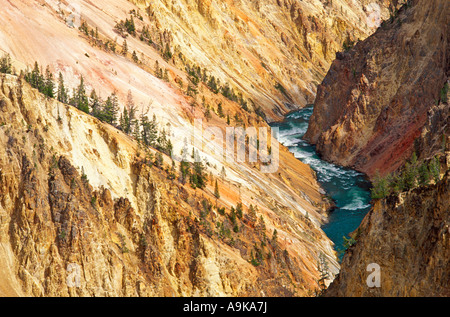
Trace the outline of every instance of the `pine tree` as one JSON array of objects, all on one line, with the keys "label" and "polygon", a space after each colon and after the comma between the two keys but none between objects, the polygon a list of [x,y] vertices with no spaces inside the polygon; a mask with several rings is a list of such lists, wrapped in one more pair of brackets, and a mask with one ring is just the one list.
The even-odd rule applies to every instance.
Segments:
[{"label": "pine tree", "polygon": [[401,173],[397,173],[393,175],[392,175],[390,180],[389,183],[390,188],[393,193],[397,194],[403,192],[405,188],[404,182],[404,178],[402,174]]},{"label": "pine tree", "polygon": [[170,81],[168,73],[168,70],[166,69],[165,68],[163,74],[162,79],[167,82],[168,82]]},{"label": "pine tree", "polygon": [[127,101],[126,106],[124,112],[124,131],[128,134],[133,132],[133,128],[135,127],[136,123],[136,114],[137,110],[134,101],[133,96],[131,90],[129,90],[127,96]]},{"label": "pine tree", "polygon": [[126,39],[125,39],[123,43],[122,50],[122,55],[126,56],[128,52],[128,47]]},{"label": "pine tree", "polygon": [[236,215],[240,220],[243,216],[243,206],[241,202],[239,202],[236,206]]},{"label": "pine tree", "polygon": [[214,195],[217,199],[220,198],[220,194],[217,180],[216,178],[215,183]]},{"label": "pine tree", "polygon": [[44,87],[43,93],[47,96],[51,98],[54,98],[54,94],[55,86],[53,80],[53,75],[50,70],[49,66],[47,66],[46,71]]},{"label": "pine tree", "polygon": [[119,110],[119,103],[117,93],[114,89],[110,97],[111,104],[106,104],[105,103],[104,112],[106,116],[106,122],[107,122],[113,125],[116,123],[117,118],[117,114]]},{"label": "pine tree", "polygon": [[158,60],[156,60],[155,65],[155,76],[160,79],[162,79],[163,76],[162,69],[160,68]]},{"label": "pine tree", "polygon": [[89,113],[89,103],[88,98],[86,94],[84,83],[84,79],[82,75],[80,78],[80,83],[77,89],[74,97],[76,105],[76,107],[80,110],[86,112],[84,113]]},{"label": "pine tree", "polygon": [[166,152],[167,140],[167,135],[165,129],[163,128],[159,134],[159,136],[157,140],[157,146],[158,150],[159,150],[165,153]]},{"label": "pine tree", "polygon": [[180,171],[181,181],[183,184],[185,183],[187,179],[190,174],[190,166],[189,162],[185,161],[181,161],[180,164]]},{"label": "pine tree", "polygon": [[123,114],[121,114],[120,123],[121,130],[128,134],[129,133],[129,129],[130,125],[129,122],[129,117],[127,108],[125,107],[123,111]]},{"label": "pine tree", "polygon": [[132,56],[133,61],[136,63],[140,62],[139,61],[136,51],[133,51]]},{"label": "pine tree", "polygon": [[170,49],[169,44],[166,44],[164,54],[163,52],[163,57],[166,61],[171,59],[173,55]]},{"label": "pine tree", "polygon": [[91,111],[91,114],[95,117],[100,119],[102,111],[101,102],[100,98],[98,97],[96,91],[93,89],[90,96],[89,103]]},{"label": "pine tree", "polygon": [[199,187],[197,188],[203,189],[206,185],[206,180],[205,167],[198,153],[198,151],[194,151],[194,160],[193,169],[191,175],[191,185],[195,188]]},{"label": "pine tree", "polygon": [[134,36],[135,34],[135,29],[136,31],[134,20],[132,15],[130,18],[130,20],[126,19],[125,22],[125,26],[127,30],[128,33]]},{"label": "pine tree", "polygon": [[429,183],[430,177],[431,175],[429,170],[427,164],[423,163],[419,168],[418,170],[419,176],[419,185],[422,186],[426,185]]},{"label": "pine tree", "polygon": [[103,106],[97,114],[96,116],[94,113],[94,117],[95,116],[101,120],[113,125],[115,124],[117,112],[118,110],[113,100],[114,100],[114,96],[112,95],[107,97],[106,101],[104,102]]},{"label": "pine tree", "polygon": [[64,81],[63,76],[61,72],[59,72],[58,85],[57,96],[57,100],[63,103],[68,103],[68,94],[66,89],[64,85]]},{"label": "pine tree", "polygon": [[0,73],[12,74],[12,65],[11,58],[9,54],[4,54],[0,59]]},{"label": "pine tree", "polygon": [[34,67],[27,81],[31,84],[32,87],[37,89],[41,92],[43,91],[44,87],[44,79],[42,75],[41,74],[39,66],[37,62],[35,62]]},{"label": "pine tree", "polygon": [[156,115],[154,114],[151,123],[150,121],[149,136],[149,142],[150,146],[155,147],[156,147],[157,140],[158,134],[158,126],[156,118]]},{"label": "pine tree", "polygon": [[406,190],[413,189],[416,185],[416,180],[418,177],[417,160],[417,156],[415,152],[414,152],[412,156],[410,161],[405,164],[405,167],[403,172],[403,176],[405,188]]},{"label": "pine tree", "polygon": [[220,177],[223,179],[221,180],[225,180],[226,175],[226,171],[224,166],[223,165],[220,173]]},{"label": "pine tree", "polygon": [[433,178],[436,184],[440,179],[440,162],[438,157],[436,156],[430,161],[429,165],[429,169]]},{"label": "pine tree", "polygon": [[371,190],[371,195],[372,199],[377,199],[384,198],[387,196],[389,192],[387,179],[380,176],[379,172],[377,170],[376,174],[373,188]]},{"label": "pine tree", "polygon": [[220,103],[219,101],[217,112],[219,116],[219,117],[223,118],[224,116],[222,105],[221,101]]}]

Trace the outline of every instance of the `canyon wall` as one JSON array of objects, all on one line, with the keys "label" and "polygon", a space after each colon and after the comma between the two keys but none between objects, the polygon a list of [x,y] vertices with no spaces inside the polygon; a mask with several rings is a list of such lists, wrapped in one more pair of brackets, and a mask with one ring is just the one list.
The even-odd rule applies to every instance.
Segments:
[{"label": "canyon wall", "polygon": [[335,60],[318,90],[313,114],[305,138],[312,143],[317,145],[317,149],[324,159],[362,171],[373,177],[378,170],[382,175],[395,171],[411,156],[415,140],[420,134],[426,122],[428,110],[441,101],[441,93],[447,83],[449,69],[448,30],[449,2],[444,0],[409,1],[390,19],[382,23],[381,27],[371,36],[348,50],[337,54]]},{"label": "canyon wall", "polygon": [[[11,75],[1,75],[0,90],[0,290],[1,296],[311,296],[316,292],[319,275],[317,264],[319,257],[326,257],[332,275],[337,274],[338,266],[331,243],[319,226],[325,219],[325,205],[312,171],[305,165],[301,164],[286,150],[281,150],[280,159],[283,165],[276,175],[268,176],[241,165],[241,174],[233,173],[233,166],[227,166],[229,181],[218,179],[221,198],[215,196],[213,178],[204,189],[193,188],[179,180],[178,166],[171,178],[171,159],[164,155],[164,162],[158,168],[150,158],[156,154],[154,149],[144,149],[132,138],[113,127],[73,107],[45,97],[21,78]],[[240,214],[236,212],[238,202],[242,202]]]},{"label": "canyon wall", "polygon": [[[436,184],[418,188],[401,194],[377,201],[358,229],[355,243],[346,251],[341,266],[341,271],[326,292],[325,296],[344,296],[407,297],[411,296],[428,297],[450,297],[450,272],[449,268],[450,250],[450,214],[449,210],[450,200],[449,195],[450,187],[449,172],[447,171],[442,180]],[[379,285],[373,285],[378,278]],[[372,273],[379,274],[376,278]],[[378,266],[369,266],[374,264]]]}]

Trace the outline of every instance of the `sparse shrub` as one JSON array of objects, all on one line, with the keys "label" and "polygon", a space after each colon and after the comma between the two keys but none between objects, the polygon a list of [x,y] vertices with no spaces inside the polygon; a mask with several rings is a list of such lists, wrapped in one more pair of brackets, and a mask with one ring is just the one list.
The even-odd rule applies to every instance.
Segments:
[{"label": "sparse shrub", "polygon": [[0,59],[0,73],[12,74],[12,65],[11,58],[9,54],[4,54]]},{"label": "sparse shrub", "polygon": [[378,199],[385,198],[388,194],[389,193],[388,182],[386,178],[385,177],[381,177],[378,171],[377,172],[375,179],[373,188],[371,190],[371,195],[372,199]]}]

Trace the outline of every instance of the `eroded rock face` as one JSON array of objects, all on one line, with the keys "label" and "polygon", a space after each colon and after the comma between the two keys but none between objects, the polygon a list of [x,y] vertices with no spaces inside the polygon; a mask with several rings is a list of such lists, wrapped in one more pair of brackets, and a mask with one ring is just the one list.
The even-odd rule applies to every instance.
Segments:
[{"label": "eroded rock face", "polygon": [[[415,189],[397,196],[392,196],[384,200],[377,201],[373,208],[365,218],[359,229],[359,234],[356,244],[349,248],[343,259],[341,270],[338,276],[326,291],[326,296],[450,296],[450,273],[449,269],[450,249],[450,195],[450,176],[448,172],[438,184]],[[375,277],[368,276],[375,271],[372,266],[368,271],[368,266],[373,263],[379,265],[379,287],[369,287],[370,282],[375,282]],[[369,286],[366,282],[369,277]]]},{"label": "eroded rock face", "polygon": [[286,112],[313,102],[316,91],[316,83],[320,82],[334,57],[336,51],[341,50],[344,41],[354,41],[365,38],[375,30],[367,21],[370,11],[369,4],[375,5],[381,18],[389,18],[389,8],[396,8],[399,1],[343,1],[339,0],[327,1],[310,0],[222,1],[198,0],[154,1],[132,0],[142,8],[148,8],[161,30],[166,30],[172,37],[172,44],[189,59],[204,66],[223,81],[230,81],[235,86],[240,87],[247,96],[263,107],[269,119],[280,119]]},{"label": "eroded rock face", "polygon": [[[233,196],[233,207],[241,190],[230,185],[221,187],[224,199],[212,199],[211,185],[203,192],[168,176],[169,167],[159,168],[149,163],[145,155],[138,155],[138,144],[125,134],[74,108],[45,97],[17,76],[1,75],[0,100],[0,295],[7,296],[305,296],[314,294],[319,276],[316,259],[323,253],[329,262],[330,273],[335,274],[338,267],[330,241],[319,227],[320,196],[312,195],[318,190],[311,172],[301,171],[294,157],[290,162],[283,153],[281,159],[311,184],[301,189],[312,196],[310,203],[300,202],[296,192],[279,180],[270,185],[279,194],[299,203],[298,209],[284,205],[260,189],[248,194],[242,189],[242,201],[251,199],[254,209],[244,205],[242,217],[232,215],[226,203]],[[223,215],[217,211],[213,203],[225,206]],[[291,175],[292,186],[299,190],[295,175]],[[309,208],[309,217],[302,215],[302,207]],[[274,178],[285,174],[282,167],[275,176],[266,176]]]},{"label": "eroded rock face", "polygon": [[357,44],[349,51],[338,54],[329,71],[318,90],[314,111],[305,138],[317,146],[317,150],[327,160],[346,166],[351,166],[372,176],[379,170],[381,175],[396,170],[412,153],[414,140],[419,136],[427,120],[427,112],[439,99],[440,92],[448,78],[449,65],[448,36],[448,18],[449,2],[444,0],[412,1],[401,8],[396,16],[382,25],[372,36]]}]

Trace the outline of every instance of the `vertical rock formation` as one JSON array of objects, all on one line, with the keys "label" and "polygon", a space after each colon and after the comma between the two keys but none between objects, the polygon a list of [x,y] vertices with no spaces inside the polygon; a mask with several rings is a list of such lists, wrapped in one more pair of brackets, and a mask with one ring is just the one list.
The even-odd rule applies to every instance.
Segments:
[{"label": "vertical rock formation", "polygon": [[[450,272],[449,268],[450,250],[450,175],[448,171],[441,181],[436,184],[418,188],[401,194],[377,201],[358,229],[358,234],[356,243],[348,249],[343,259],[340,273],[327,290],[325,296],[381,296],[385,297],[428,296],[450,296]],[[378,277],[370,276],[374,271],[369,265],[374,264],[379,265]],[[370,283],[379,277],[380,284],[377,286]]]},{"label": "vertical rock formation", "polygon": [[372,36],[343,52],[338,53],[328,73],[318,89],[314,111],[305,138],[316,145],[321,155],[327,160],[363,171],[372,177],[379,171],[382,176],[403,168],[414,151],[420,162],[426,162],[437,156],[440,162],[440,180],[431,184],[414,184],[410,190],[390,194],[385,198],[374,200],[374,205],[358,228],[352,235],[354,239],[344,255],[339,274],[327,290],[325,296],[450,296],[450,277],[449,264],[450,255],[449,164],[449,106],[447,94],[450,61],[448,45],[449,37],[449,2],[443,0],[409,1],[377,30]]},{"label": "vertical rock formation", "polygon": [[420,134],[426,122],[428,110],[439,101],[441,92],[448,79],[450,59],[448,47],[449,35],[449,2],[444,0],[410,1],[406,4],[388,20],[371,36],[347,51],[336,54],[336,58],[318,90],[314,111],[305,138],[312,143],[317,145],[317,149],[324,159],[343,165],[353,167],[372,176],[379,170],[381,175],[396,170],[411,155],[415,140]]}]

